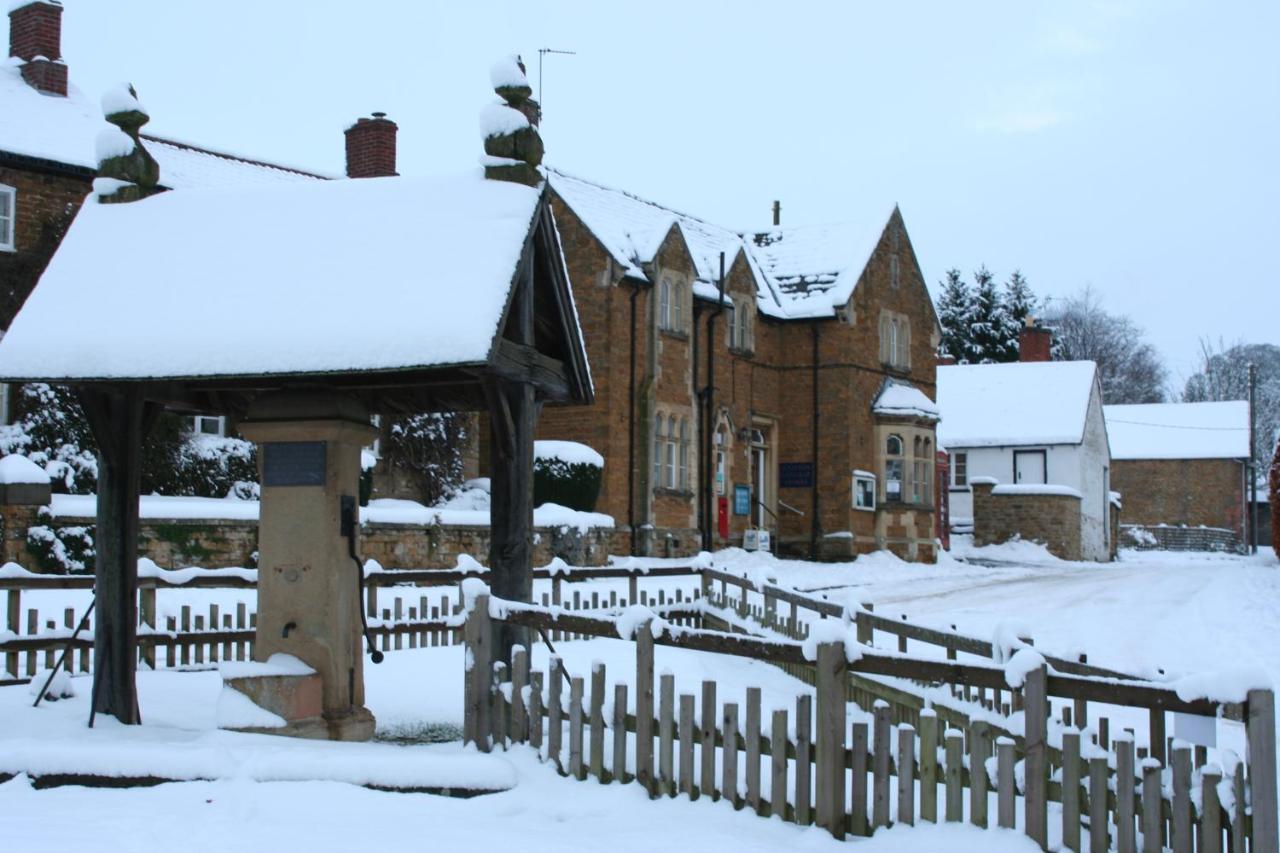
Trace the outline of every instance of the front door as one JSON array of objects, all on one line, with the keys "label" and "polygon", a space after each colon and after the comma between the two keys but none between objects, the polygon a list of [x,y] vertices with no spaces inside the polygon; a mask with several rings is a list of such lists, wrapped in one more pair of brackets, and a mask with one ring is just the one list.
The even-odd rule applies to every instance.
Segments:
[{"label": "front door", "polygon": [[763,528],[767,527],[766,508],[768,504],[767,483],[767,473],[768,469],[767,456],[767,448],[762,446],[752,446],[751,451],[753,486],[753,515],[756,527]]},{"label": "front door", "polygon": [[1043,484],[1047,483],[1046,470],[1046,453],[1043,449],[1033,451],[1014,451],[1014,483],[1019,484]]}]

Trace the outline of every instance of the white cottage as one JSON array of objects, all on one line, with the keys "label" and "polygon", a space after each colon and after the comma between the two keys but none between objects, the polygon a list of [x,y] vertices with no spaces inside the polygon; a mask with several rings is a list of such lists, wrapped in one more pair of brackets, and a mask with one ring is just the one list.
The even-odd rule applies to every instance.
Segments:
[{"label": "white cottage", "polygon": [[942,366],[937,371],[938,404],[942,417],[937,432],[939,443],[951,455],[950,512],[954,530],[967,531],[973,524],[973,504],[970,486],[975,478],[984,477],[1026,491],[1040,485],[1074,490],[1081,497],[1081,549],[1084,559],[1108,560],[1109,548],[1110,454],[1096,365],[1088,361],[1070,362],[1020,362],[1004,364]]}]

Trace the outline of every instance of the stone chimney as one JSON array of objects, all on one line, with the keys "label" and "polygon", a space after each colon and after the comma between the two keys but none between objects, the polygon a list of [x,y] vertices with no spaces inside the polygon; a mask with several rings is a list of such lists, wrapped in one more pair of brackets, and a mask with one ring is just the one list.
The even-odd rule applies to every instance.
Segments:
[{"label": "stone chimney", "polygon": [[27,83],[43,93],[65,97],[68,89],[68,70],[62,59],[60,46],[62,6],[59,0],[34,0],[24,5],[17,6],[10,11],[10,43],[9,56],[22,59],[21,74]]},{"label": "stone chimney", "polygon": [[346,160],[346,173],[349,178],[364,178],[397,176],[396,165],[396,145],[398,126],[381,112],[373,112],[371,118],[361,118],[345,130]]},{"label": "stone chimney", "polygon": [[1051,360],[1052,331],[1037,324],[1029,315],[1025,325],[1020,334],[1019,343],[1020,362],[1046,362]]},{"label": "stone chimney", "polygon": [[543,178],[539,168],[545,151],[537,127],[541,107],[531,98],[532,90],[527,81],[524,65],[518,56],[510,56],[494,64],[491,69],[491,82],[501,102],[488,105],[481,114],[481,128],[485,154],[482,161],[486,178],[537,186]]}]

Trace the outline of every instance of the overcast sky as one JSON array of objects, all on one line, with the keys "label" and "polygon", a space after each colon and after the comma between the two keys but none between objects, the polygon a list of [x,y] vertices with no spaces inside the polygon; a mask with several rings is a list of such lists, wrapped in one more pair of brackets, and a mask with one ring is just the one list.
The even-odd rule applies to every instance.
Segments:
[{"label": "overcast sky", "polygon": [[501,53],[522,53],[538,88],[538,48],[574,50],[575,56],[547,56],[542,74],[548,163],[733,227],[767,225],[771,200],[781,199],[784,224],[836,221],[867,205],[899,202],[931,288],[952,265],[967,272],[984,263],[1002,280],[1019,267],[1041,295],[1063,296],[1091,284],[1111,310],[1134,315],[1166,358],[1177,387],[1192,368],[1200,336],[1278,343],[1280,208],[1280,2],[1110,2],[768,2],[520,3],[285,0],[65,0],[63,52],[74,84],[95,96],[113,82],[132,80],[150,111],[152,132],[335,174],[342,172],[343,128],[375,109],[399,123],[399,169],[408,175],[466,168],[480,153],[477,113],[489,97],[488,66]]}]

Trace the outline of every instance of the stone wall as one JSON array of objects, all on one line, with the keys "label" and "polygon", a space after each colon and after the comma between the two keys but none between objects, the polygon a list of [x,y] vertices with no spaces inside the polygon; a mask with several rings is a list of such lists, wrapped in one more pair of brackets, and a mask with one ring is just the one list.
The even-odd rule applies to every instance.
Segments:
[{"label": "stone wall", "polygon": [[[257,565],[257,522],[228,520],[143,519],[140,525],[139,556],[153,560],[158,566],[168,569],[192,566],[207,568],[252,567]],[[463,553],[487,564],[491,530],[486,526],[442,525],[364,524],[359,548],[363,557],[374,559],[386,568],[454,568]],[[626,529],[598,528],[581,533],[575,528],[542,528],[534,528],[533,565],[541,567],[557,556],[574,566],[604,566],[610,554],[626,554],[631,540]],[[51,567],[27,546],[27,529],[38,524],[56,528],[94,525],[95,519],[62,517],[54,519],[39,518],[39,505],[4,505],[0,507],[0,560],[18,564],[32,571],[49,571]]]},{"label": "stone wall", "polygon": [[1242,462],[1228,459],[1203,459],[1173,460],[1112,460],[1112,489],[1123,494],[1125,523],[1151,527],[1159,525],[1220,528],[1234,531],[1237,541],[1243,542],[1245,535],[1245,479]]},{"label": "stone wall", "polygon": [[1077,495],[1059,494],[993,494],[994,483],[974,482],[972,486],[974,506],[974,546],[1002,543],[1015,538],[1043,543],[1053,555],[1068,560],[1082,559],[1081,536],[1081,500]]},{"label": "stone wall", "polygon": [[1124,524],[1121,530],[1124,547],[1142,550],[1203,551],[1241,553],[1245,548],[1234,530],[1201,526],[1185,526]]}]

